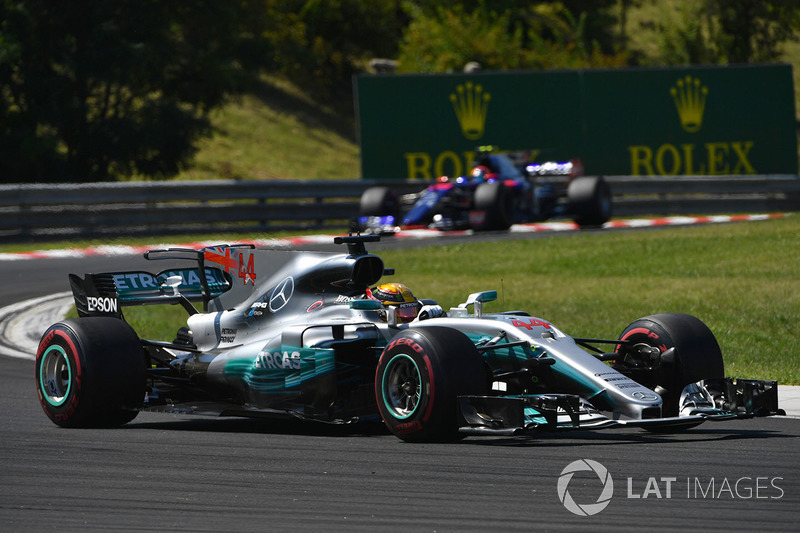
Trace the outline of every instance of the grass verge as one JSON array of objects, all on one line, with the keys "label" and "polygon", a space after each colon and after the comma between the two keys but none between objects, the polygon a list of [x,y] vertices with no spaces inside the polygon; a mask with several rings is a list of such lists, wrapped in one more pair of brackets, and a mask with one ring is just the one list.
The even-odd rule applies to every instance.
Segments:
[{"label": "grass verge", "polygon": [[353,115],[342,114],[314,103],[298,89],[276,78],[265,77],[247,93],[211,113],[213,131],[212,137],[200,141],[197,155],[189,167],[177,176],[178,180],[235,179],[275,180],[280,179],[356,179],[360,176],[358,149],[355,139],[355,128]]}]

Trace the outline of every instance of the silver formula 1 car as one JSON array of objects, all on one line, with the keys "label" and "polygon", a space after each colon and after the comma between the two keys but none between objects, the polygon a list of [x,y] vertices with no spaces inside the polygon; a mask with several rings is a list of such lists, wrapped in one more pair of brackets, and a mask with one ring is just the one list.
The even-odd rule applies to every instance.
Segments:
[{"label": "silver formula 1 car", "polygon": [[[335,241],[348,247],[347,253],[254,250],[250,247],[221,246],[194,250],[174,249],[146,252],[146,259],[186,260],[194,264],[153,274],[139,271],[70,276],[79,318],[57,322],[44,333],[36,354],[35,381],[41,405],[54,424],[69,427],[115,426],[131,421],[140,410],[252,417],[286,416],[332,423],[382,419],[391,432],[406,441],[442,441],[465,435],[520,435],[540,431],[635,426],[658,432],[684,429],[705,421],[779,414],[776,381],[724,379],[722,355],[714,335],[699,319],[683,314],[659,314],[635,320],[613,341],[571,337],[546,320],[518,311],[488,314],[483,308],[497,297],[496,291],[476,292],[437,318],[405,320],[409,304],[435,310],[435,301],[404,303],[404,309],[364,296],[384,276],[392,273],[378,256],[366,252],[365,244],[378,236],[337,237]],[[144,340],[125,322],[122,310],[126,305],[181,304],[190,316],[173,341]]]}]

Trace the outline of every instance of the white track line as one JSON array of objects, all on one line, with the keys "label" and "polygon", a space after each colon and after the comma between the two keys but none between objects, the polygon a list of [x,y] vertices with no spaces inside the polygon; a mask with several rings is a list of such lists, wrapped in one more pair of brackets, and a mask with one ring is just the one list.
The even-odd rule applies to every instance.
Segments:
[{"label": "white track line", "polygon": [[41,336],[50,325],[62,319],[73,305],[72,292],[64,292],[56,294],[37,298],[21,302],[0,308],[0,353],[14,357],[33,360]]}]

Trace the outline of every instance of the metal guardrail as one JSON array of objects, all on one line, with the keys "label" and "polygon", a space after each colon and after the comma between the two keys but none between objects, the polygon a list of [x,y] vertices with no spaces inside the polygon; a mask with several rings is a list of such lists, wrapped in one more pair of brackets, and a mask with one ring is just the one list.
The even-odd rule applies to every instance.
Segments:
[{"label": "metal guardrail", "polygon": [[800,178],[795,175],[761,175],[757,176],[700,176],[678,177],[608,177],[614,199],[614,217],[621,217],[649,215],[667,216],[676,215],[785,212],[800,210]]},{"label": "metal guardrail", "polygon": [[[347,230],[351,217],[357,215],[360,196],[366,188],[376,185],[389,185],[401,193],[420,190],[425,184],[421,182],[329,181],[220,181],[188,181],[69,184],[0,185],[0,242],[77,238],[97,238],[115,235],[147,235],[183,233],[252,232],[333,228]],[[630,177],[607,177],[614,197],[614,216],[669,215],[800,211],[800,177],[792,175],[762,176]]]}]

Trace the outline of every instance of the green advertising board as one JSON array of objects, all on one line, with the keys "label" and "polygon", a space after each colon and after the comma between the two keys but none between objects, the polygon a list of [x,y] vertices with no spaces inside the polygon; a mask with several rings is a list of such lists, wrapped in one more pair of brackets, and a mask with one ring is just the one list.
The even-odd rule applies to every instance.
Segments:
[{"label": "green advertising board", "polygon": [[535,161],[581,159],[588,175],[682,175],[797,174],[798,163],[793,81],[790,64],[753,66],[515,72],[427,75],[373,75],[357,77],[355,82],[363,178],[395,180],[418,179],[429,180],[441,175],[460,175],[468,173],[476,146],[493,145],[504,151],[527,151]]}]

